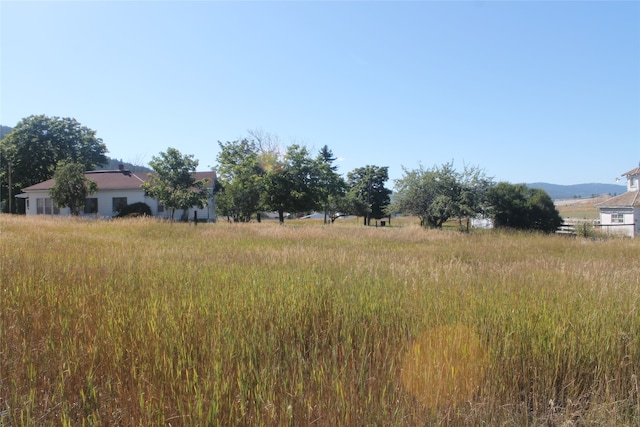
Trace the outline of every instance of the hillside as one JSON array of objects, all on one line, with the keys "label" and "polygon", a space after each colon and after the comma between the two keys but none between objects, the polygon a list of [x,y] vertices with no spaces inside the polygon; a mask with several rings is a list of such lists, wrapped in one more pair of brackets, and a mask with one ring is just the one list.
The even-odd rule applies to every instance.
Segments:
[{"label": "hillside", "polygon": [[7,135],[14,129],[12,128],[7,126],[1,125],[0,126],[0,140],[4,138]]},{"label": "hillside", "polygon": [[593,183],[578,184],[572,185],[560,185],[541,182],[525,184],[531,188],[537,188],[542,189],[548,193],[551,198],[555,200],[562,199],[587,198],[605,194],[616,195],[626,192],[626,186],[624,185]]},{"label": "hillside", "polygon": [[97,168],[97,170],[115,170],[119,169],[119,165],[123,165],[125,169],[135,173],[140,172],[152,172],[152,169],[148,168],[148,167],[136,165],[116,159],[108,157],[108,163],[104,165]]}]

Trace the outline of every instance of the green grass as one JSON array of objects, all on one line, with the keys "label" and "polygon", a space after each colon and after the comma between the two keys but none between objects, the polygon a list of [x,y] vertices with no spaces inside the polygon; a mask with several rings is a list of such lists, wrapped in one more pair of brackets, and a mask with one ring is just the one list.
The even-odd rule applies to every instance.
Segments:
[{"label": "green grass", "polygon": [[171,224],[142,219],[108,222],[0,216],[0,425],[563,425],[640,425],[640,404],[637,379],[640,369],[640,240],[588,240],[523,233],[434,231],[392,221],[392,227],[363,227],[354,221],[325,226],[315,222],[300,226],[273,224]]}]

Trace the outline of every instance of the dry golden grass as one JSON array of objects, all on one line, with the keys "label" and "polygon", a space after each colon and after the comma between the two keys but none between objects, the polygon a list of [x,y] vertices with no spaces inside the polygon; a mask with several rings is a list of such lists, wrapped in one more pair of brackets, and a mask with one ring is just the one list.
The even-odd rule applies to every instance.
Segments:
[{"label": "dry golden grass", "polygon": [[640,425],[640,405],[637,378],[640,368],[640,240],[591,240],[522,233],[429,231],[410,224],[366,228],[354,221],[325,226],[317,223],[207,224],[193,226],[140,219],[108,222],[0,216],[0,425]]},{"label": "dry golden grass", "polygon": [[612,197],[610,196],[604,195],[599,197],[579,199],[571,199],[556,201],[556,207],[560,214],[564,218],[570,218],[576,220],[584,219],[589,220],[594,220],[599,219],[599,208],[596,206]]}]

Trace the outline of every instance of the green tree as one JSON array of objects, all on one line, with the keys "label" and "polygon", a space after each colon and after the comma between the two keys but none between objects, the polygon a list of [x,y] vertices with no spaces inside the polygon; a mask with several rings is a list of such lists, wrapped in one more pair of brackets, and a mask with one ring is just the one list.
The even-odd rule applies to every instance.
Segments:
[{"label": "green tree", "polygon": [[83,164],[77,163],[73,163],[59,162],[56,170],[54,173],[54,178],[55,182],[53,186],[50,190],[50,194],[54,202],[60,208],[69,207],[72,215],[78,216],[81,208],[85,205],[86,198],[90,195],[97,192],[98,188],[96,182],[90,180],[85,177]]},{"label": "green tree", "polygon": [[341,199],[345,194],[346,184],[343,178],[337,172],[337,167],[333,163],[336,159],[333,155],[332,151],[326,145],[321,148],[316,159],[317,175],[317,189],[316,193],[318,198],[318,204],[322,207],[324,215],[324,223],[327,224],[328,220],[328,215],[333,218],[338,207]]},{"label": "green tree", "polygon": [[542,231],[548,233],[556,231],[563,221],[550,197],[544,190],[530,188],[523,184],[512,184],[505,182],[500,182],[487,192],[487,202],[489,206],[489,214],[497,228],[507,228]]},{"label": "green tree", "polygon": [[265,173],[261,161],[259,148],[253,140],[244,139],[242,140],[223,143],[219,141],[220,151],[217,157],[218,165],[216,169],[222,189],[217,200],[218,211],[221,215],[234,218],[234,221],[247,221],[260,210],[260,206],[262,186],[262,178]]},{"label": "green tree", "polygon": [[[12,182],[12,194],[18,193],[23,188],[52,178],[57,166],[60,161],[82,164],[85,170],[93,170],[98,166],[107,162],[107,149],[101,138],[96,138],[96,132],[82,125],[72,118],[48,117],[44,115],[33,115],[21,120],[15,127],[0,143],[0,182],[7,182],[8,163],[11,162]],[[7,193],[2,193],[3,200],[7,197]]]},{"label": "green tree", "polygon": [[395,182],[396,193],[393,210],[417,216],[420,220],[421,227],[441,228],[443,223],[455,214],[455,201],[460,190],[458,180],[451,162],[439,167],[435,165],[430,171],[421,166],[415,170],[403,170],[404,176]]},{"label": "green tree", "polygon": [[294,144],[288,148],[284,157],[267,168],[264,178],[263,202],[265,207],[278,212],[280,224],[284,222],[284,212],[305,212],[313,209],[318,205],[316,164],[305,147]]},{"label": "green tree", "polygon": [[388,180],[388,167],[381,167],[373,165],[368,165],[364,167],[357,168],[347,174],[347,205],[350,213],[359,216],[364,216],[364,225],[370,225],[370,218],[380,219],[387,215],[386,209],[390,202],[390,198],[391,190],[385,188],[385,184]]},{"label": "green tree", "polygon": [[446,221],[456,216],[462,225],[462,218],[468,218],[475,215],[482,210],[486,192],[492,184],[491,178],[487,178],[481,168],[466,165],[462,173],[456,171],[452,162],[441,165],[426,169],[422,166],[413,170],[405,170],[402,178],[396,181],[396,196],[392,209],[398,211],[417,216],[420,220],[421,226],[433,228],[441,228]]},{"label": "green tree", "polygon": [[153,156],[149,164],[156,174],[149,174],[150,179],[141,185],[151,197],[156,198],[171,210],[171,217],[172,221],[176,209],[188,209],[194,206],[201,208],[207,205],[208,195],[205,186],[208,180],[196,180],[194,174],[198,165],[198,161],[194,159],[192,155],[182,155],[176,148],[168,148],[166,152],[162,152],[157,156]]},{"label": "green tree", "polygon": [[455,216],[457,216],[461,229],[462,227],[462,219],[466,219],[466,231],[469,231],[471,218],[483,213],[486,205],[486,199],[488,190],[495,184],[492,177],[488,177],[483,169],[477,166],[465,165],[462,172],[458,176],[460,192],[456,201]]}]

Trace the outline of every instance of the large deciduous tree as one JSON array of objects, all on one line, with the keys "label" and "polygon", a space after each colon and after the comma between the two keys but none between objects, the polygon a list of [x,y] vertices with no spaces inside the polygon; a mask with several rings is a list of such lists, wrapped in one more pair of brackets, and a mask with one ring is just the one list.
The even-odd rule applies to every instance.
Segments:
[{"label": "large deciduous tree", "polygon": [[435,166],[431,169],[425,169],[422,165],[418,168],[413,170],[404,170],[404,177],[395,181],[396,193],[393,210],[417,216],[420,220],[421,226],[433,228],[441,228],[444,222],[456,213],[455,201],[460,190],[457,176],[450,162],[441,166]]},{"label": "large deciduous tree", "polygon": [[495,185],[492,177],[488,177],[483,169],[477,166],[465,165],[461,174],[459,175],[461,192],[458,201],[456,214],[462,227],[462,219],[466,217],[466,230],[469,231],[470,219],[471,218],[483,213],[486,206],[487,191]]},{"label": "large deciduous tree", "polygon": [[398,211],[417,216],[422,226],[433,228],[441,228],[446,221],[456,216],[461,224],[462,218],[473,216],[482,209],[485,194],[492,182],[479,167],[466,166],[462,174],[456,171],[452,162],[426,169],[422,166],[413,170],[404,170],[404,176],[396,182],[396,195],[393,208]]},{"label": "large deciduous tree", "polygon": [[71,163],[59,162],[54,177],[55,182],[53,186],[50,190],[50,194],[55,204],[59,207],[69,207],[72,215],[78,216],[80,210],[85,204],[86,198],[90,195],[97,192],[98,188],[96,182],[86,178],[84,174],[84,165],[79,163]]},{"label": "large deciduous tree", "polygon": [[244,139],[242,140],[223,143],[219,141],[220,151],[217,157],[218,165],[216,169],[219,181],[223,189],[218,196],[217,203],[219,213],[224,216],[231,217],[236,221],[244,222],[249,221],[252,215],[258,213],[260,209],[262,178],[265,172],[262,165],[259,148],[253,140]]},{"label": "large deciduous tree", "polygon": [[263,198],[264,206],[278,213],[280,223],[284,223],[284,212],[304,212],[314,209],[317,205],[317,169],[306,147],[295,144],[288,147],[285,155],[267,169],[264,178],[264,188]]},{"label": "large deciduous tree", "polygon": [[358,216],[364,216],[364,225],[370,225],[370,218],[380,219],[386,216],[386,208],[390,202],[390,194],[393,192],[389,189],[385,188],[385,184],[388,180],[388,167],[381,167],[373,165],[368,165],[364,167],[357,168],[347,174],[348,202],[350,208],[350,212]]},{"label": "large deciduous tree", "polygon": [[[0,141],[0,174],[4,175],[8,172],[7,164],[11,162],[12,182],[12,194],[16,194],[23,188],[52,178],[56,169],[58,162],[62,161],[82,164],[85,170],[93,170],[98,166],[107,162],[107,149],[101,138],[96,138],[96,132],[82,125],[72,118],[48,117],[44,115],[34,115],[23,119],[16,125],[12,132]],[[7,177],[1,176],[2,182],[7,182]]]},{"label": "large deciduous tree", "polygon": [[168,148],[166,152],[162,152],[157,156],[153,156],[149,164],[155,173],[149,175],[151,179],[141,185],[151,197],[155,197],[171,211],[172,221],[176,209],[188,209],[194,206],[202,208],[207,204],[208,196],[205,186],[208,180],[196,180],[194,175],[199,162],[193,158],[193,155],[182,155],[176,148]]},{"label": "large deciduous tree", "polygon": [[505,182],[500,182],[488,191],[487,200],[489,207],[489,214],[497,228],[507,228],[542,231],[548,233],[556,231],[563,221],[550,197],[544,190],[531,188],[523,184],[512,184]]}]

